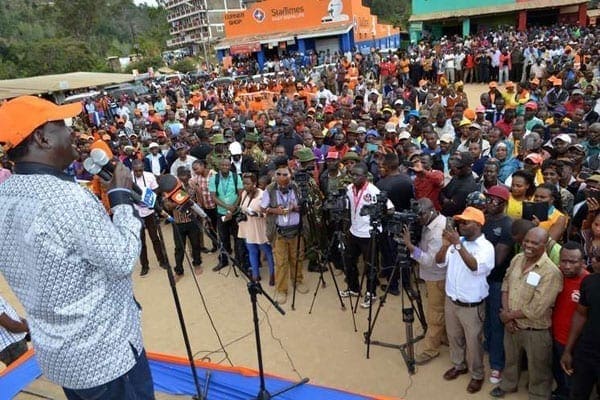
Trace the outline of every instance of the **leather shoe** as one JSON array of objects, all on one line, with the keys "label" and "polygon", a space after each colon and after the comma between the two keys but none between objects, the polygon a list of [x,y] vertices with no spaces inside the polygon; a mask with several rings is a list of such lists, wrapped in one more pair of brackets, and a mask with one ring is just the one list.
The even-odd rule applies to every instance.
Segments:
[{"label": "leather shoe", "polygon": [[467,387],[467,392],[472,394],[480,391],[482,387],[483,383],[483,379],[474,379],[472,378],[469,383]]},{"label": "leather shoe", "polygon": [[227,266],[223,264],[219,264],[217,265],[211,269],[213,270],[211,271],[217,272],[226,267]]},{"label": "leather shoe", "polygon": [[502,398],[504,397],[506,393],[513,393],[517,391],[516,389],[514,390],[506,391],[500,388],[500,386],[496,386],[490,393],[489,392],[490,396],[497,398]]},{"label": "leather shoe", "polygon": [[448,370],[444,373],[443,378],[446,380],[452,380],[456,379],[460,375],[468,373],[468,369],[467,368],[461,369],[460,370],[455,368],[456,367],[452,367],[452,368]]}]

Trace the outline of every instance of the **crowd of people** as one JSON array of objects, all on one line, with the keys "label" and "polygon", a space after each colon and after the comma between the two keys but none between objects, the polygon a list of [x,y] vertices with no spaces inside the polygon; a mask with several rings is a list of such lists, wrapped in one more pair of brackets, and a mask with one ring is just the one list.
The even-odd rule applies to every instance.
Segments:
[{"label": "crowd of people", "polygon": [[[162,175],[174,175],[188,194],[208,215],[201,221],[166,193],[163,208],[172,215],[176,275],[182,279],[188,242],[197,274],[203,270],[203,253],[219,252],[213,272],[230,266],[233,256],[255,281],[264,277],[273,286],[280,305],[285,303],[291,290],[307,294],[303,271],[322,272],[329,261],[347,284],[340,297],[362,297],[361,306],[367,309],[377,302],[378,291],[397,296],[414,284],[404,270],[395,268],[399,239],[407,249],[427,292],[426,316],[428,329],[415,363],[422,365],[439,356],[442,344],[449,344],[451,368],[442,377],[448,381],[469,373],[468,393],[480,392],[485,377],[484,354],[488,354],[493,397],[516,391],[525,352],[530,399],[588,399],[599,379],[600,237],[600,84],[597,29],[555,25],[521,32],[511,30],[484,32],[468,37],[443,37],[440,41],[424,40],[394,54],[356,52],[334,56],[335,65],[321,69],[278,66],[280,74],[189,89],[177,79],[153,86],[151,95],[84,101],[84,113],[72,126],[77,153],[65,172],[90,188],[118,222],[128,229],[140,227],[123,216],[122,200],[110,186],[83,168],[92,148],[103,148],[130,169],[131,178],[139,187],[157,190]],[[418,241],[407,228],[401,236],[372,228],[372,214],[363,210],[384,198],[383,211],[414,211],[423,230]],[[141,220],[141,276],[151,271],[145,240],[148,231],[159,266],[167,267],[168,258],[161,248],[157,231],[160,215],[142,204],[134,205]],[[7,146],[1,178],[9,185],[14,160],[23,159],[23,151]],[[480,98],[467,97],[464,83],[483,82]],[[344,219],[324,205],[340,198],[346,207]],[[345,245],[343,253],[330,242],[339,232]],[[26,144],[43,148],[42,133]],[[217,237],[205,235],[206,229],[217,231]],[[144,348],[135,345],[135,359]]]}]

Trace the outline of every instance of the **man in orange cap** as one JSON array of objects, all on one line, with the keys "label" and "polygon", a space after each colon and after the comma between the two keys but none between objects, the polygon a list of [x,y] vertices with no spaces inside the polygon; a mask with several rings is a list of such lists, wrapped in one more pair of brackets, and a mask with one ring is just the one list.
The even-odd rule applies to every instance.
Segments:
[{"label": "man in orange cap", "polygon": [[154,399],[152,380],[142,341],[139,307],[133,296],[131,273],[139,257],[141,224],[132,207],[131,194],[132,179],[130,171],[121,164],[116,164],[108,192],[113,214],[112,222],[98,200],[63,171],[78,155],[72,132],[63,121],[82,112],[81,103],[59,106],[35,96],[22,96],[9,101],[0,108],[0,141],[11,160],[15,162],[14,175],[0,186],[0,234],[3,238],[0,249],[3,259],[0,269],[26,310],[32,338],[42,372],[52,381],[62,386],[68,399],[89,398],[90,393],[102,393],[103,398],[126,398],[131,395],[141,399]]},{"label": "man in orange cap", "polygon": [[483,211],[473,207],[467,207],[461,214],[453,217],[459,228],[459,232],[454,228],[447,228],[442,235],[443,243],[435,258],[439,268],[447,268],[446,279],[446,292],[445,315],[446,327],[450,348],[450,358],[453,365],[443,376],[445,380],[453,380],[464,374],[471,373],[471,379],[467,387],[467,392],[475,393],[481,390],[484,377],[483,346],[480,338],[483,330],[484,301],[488,294],[487,276],[495,266],[494,247],[483,235],[482,228],[485,223]]}]

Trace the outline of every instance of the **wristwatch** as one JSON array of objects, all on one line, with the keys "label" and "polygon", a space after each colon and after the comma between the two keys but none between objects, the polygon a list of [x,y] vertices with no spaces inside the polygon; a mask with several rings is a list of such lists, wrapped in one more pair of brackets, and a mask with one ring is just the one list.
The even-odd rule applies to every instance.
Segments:
[{"label": "wristwatch", "polygon": [[455,245],[454,246],[455,250],[460,251],[462,249],[462,245],[461,244],[457,244]]}]

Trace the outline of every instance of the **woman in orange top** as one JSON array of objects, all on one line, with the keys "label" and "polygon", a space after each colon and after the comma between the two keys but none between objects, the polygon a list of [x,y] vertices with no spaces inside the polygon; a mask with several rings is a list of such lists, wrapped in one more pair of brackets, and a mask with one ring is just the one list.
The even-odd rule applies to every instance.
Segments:
[{"label": "woman in orange top", "polygon": [[349,82],[349,87],[353,92],[358,82],[359,71],[354,62],[353,61],[347,71],[346,77]]}]

